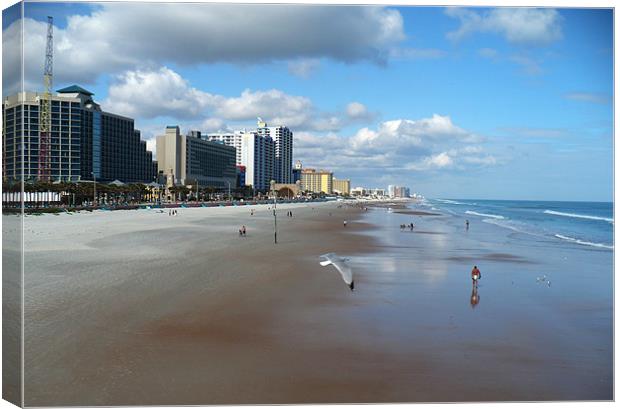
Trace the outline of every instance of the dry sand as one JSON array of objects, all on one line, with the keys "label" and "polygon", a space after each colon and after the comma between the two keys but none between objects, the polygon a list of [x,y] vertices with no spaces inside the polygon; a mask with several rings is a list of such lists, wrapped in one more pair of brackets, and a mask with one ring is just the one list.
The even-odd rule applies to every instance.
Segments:
[{"label": "dry sand", "polygon": [[[338,208],[333,204],[279,206],[279,244],[273,244],[273,218],[265,206],[256,207],[255,216],[250,216],[250,207],[202,209],[180,209],[177,217],[151,210],[34,216],[26,217],[26,308],[25,385],[26,405],[84,405],[266,403],[371,400],[379,399],[386,382],[372,373],[358,371],[369,357],[363,347],[351,345],[346,323],[337,316],[339,306],[356,300],[335,270],[318,266],[319,255],[328,252],[350,255],[365,250],[370,239],[353,233],[366,227],[355,220],[361,210]],[[248,227],[247,237],[239,237],[237,231],[242,224]],[[289,207],[295,217],[284,216]],[[376,364],[382,361],[380,355],[373,358]]]}]

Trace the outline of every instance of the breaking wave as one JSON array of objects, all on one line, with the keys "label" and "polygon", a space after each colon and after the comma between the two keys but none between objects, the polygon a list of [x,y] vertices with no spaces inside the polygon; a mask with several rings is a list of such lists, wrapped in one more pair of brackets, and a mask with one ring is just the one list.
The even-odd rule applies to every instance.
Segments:
[{"label": "breaking wave", "polygon": [[574,238],[567,236],[566,236],[559,234],[555,234],[555,237],[563,240],[583,245],[609,249],[613,249],[614,247],[606,244],[584,241]]},{"label": "breaking wave", "polygon": [[546,210],[542,213],[549,214],[559,216],[575,218],[579,218],[583,219],[594,220],[607,221],[605,222],[613,223],[613,219],[611,218],[602,217],[598,216],[586,215],[570,213],[559,212],[551,210]]},{"label": "breaking wave", "polygon": [[505,217],[504,216],[492,214],[480,213],[473,211],[467,210],[465,213],[467,214],[474,215],[482,217],[488,217],[496,219],[505,219]]}]

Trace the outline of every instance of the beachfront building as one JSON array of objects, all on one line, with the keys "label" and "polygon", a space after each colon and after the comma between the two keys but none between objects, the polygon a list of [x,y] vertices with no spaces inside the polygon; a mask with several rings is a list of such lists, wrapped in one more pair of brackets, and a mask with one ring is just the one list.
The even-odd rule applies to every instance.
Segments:
[{"label": "beachfront building", "polygon": [[363,187],[356,187],[352,189],[351,190],[351,195],[354,196],[359,196],[361,197],[366,195],[367,194],[367,190]]},{"label": "beachfront building", "polygon": [[254,190],[268,191],[270,182],[274,177],[274,158],[275,152],[273,139],[269,136],[261,136],[256,132],[238,131],[233,133],[219,134],[209,134],[209,139],[213,141],[219,141],[229,146],[234,146],[237,150],[236,156],[237,160],[235,164],[245,166],[245,186],[252,186]]},{"label": "beachfront building", "polygon": [[405,198],[409,197],[410,193],[409,187],[395,186],[394,191],[394,196],[392,197],[401,198]]},{"label": "beachfront building", "polygon": [[297,183],[296,182],[301,180],[301,173],[303,168],[302,163],[301,161],[297,160],[293,168],[292,175],[293,173],[293,183]]},{"label": "beachfront building", "polygon": [[395,185],[388,185],[388,196],[391,198],[393,198],[395,194]]},{"label": "beachfront building", "polygon": [[187,135],[181,135],[179,126],[167,126],[164,134],[156,138],[158,171],[167,177],[168,185],[175,185],[198,184],[198,186],[221,188],[235,187],[237,182],[236,155],[236,148],[227,145],[209,140],[197,131],[192,131]]},{"label": "beachfront building", "polygon": [[333,192],[336,193],[343,195],[350,195],[351,191],[350,184],[350,180],[348,179],[338,179],[334,177],[332,181],[332,184]]},{"label": "beachfront building", "polygon": [[301,185],[302,191],[307,191],[315,193],[333,194],[333,173],[328,170],[317,170],[310,168],[306,169],[302,169],[301,174]]},{"label": "beachfront building", "polygon": [[[156,166],[153,161],[152,153],[146,149],[146,142],[141,140],[140,132],[134,129],[133,119],[102,111],[99,105],[92,98],[94,94],[76,85],[58,90],[51,98],[51,126],[49,152],[49,178],[53,181],[68,181],[91,180],[106,182],[118,180],[128,183],[140,182],[145,183],[152,182],[156,176]],[[36,180],[39,174],[39,123],[43,94],[31,92],[22,92],[3,98],[3,178],[20,179],[23,171],[24,180]]]},{"label": "beachfront building", "polygon": [[273,176],[276,183],[288,184],[296,182],[293,179],[293,165],[292,161],[293,155],[293,134],[287,126],[268,126],[267,123],[258,117],[257,130],[258,135],[272,138],[274,145],[274,165]]},{"label": "beachfront building", "polygon": [[234,131],[236,132],[220,133],[213,133],[206,135],[209,140],[221,142],[236,149],[236,165],[243,165],[242,160],[242,142],[244,131]]},{"label": "beachfront building", "polygon": [[377,197],[382,197],[386,196],[386,194],[385,189],[379,188],[369,189],[369,195]]},{"label": "beachfront building", "polygon": [[242,165],[236,165],[236,174],[237,178],[236,185],[239,189],[246,186],[245,179],[246,171],[246,167]]}]

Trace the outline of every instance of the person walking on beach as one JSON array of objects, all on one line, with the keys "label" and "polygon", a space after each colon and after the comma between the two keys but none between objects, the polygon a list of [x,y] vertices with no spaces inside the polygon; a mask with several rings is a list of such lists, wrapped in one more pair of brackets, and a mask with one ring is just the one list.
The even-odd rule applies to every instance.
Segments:
[{"label": "person walking on beach", "polygon": [[242,231],[244,238],[246,235],[246,228],[244,224],[242,227]]},{"label": "person walking on beach", "polygon": [[471,272],[472,281],[474,285],[477,285],[477,281],[481,278],[481,273],[477,266],[474,266]]},{"label": "person walking on beach", "polygon": [[239,230],[239,236],[241,237],[243,234],[241,227]]},{"label": "person walking on beach", "polygon": [[343,225],[346,229],[347,225],[347,221],[345,219],[343,222]]}]

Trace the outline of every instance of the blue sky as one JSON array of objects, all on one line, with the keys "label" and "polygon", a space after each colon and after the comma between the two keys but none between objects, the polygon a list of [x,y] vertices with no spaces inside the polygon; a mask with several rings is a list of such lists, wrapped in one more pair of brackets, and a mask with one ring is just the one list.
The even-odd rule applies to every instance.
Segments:
[{"label": "blue sky", "polygon": [[[309,167],[331,168],[339,178],[351,178],[353,186],[384,187],[390,184],[404,185],[428,197],[612,201],[613,181],[613,12],[606,9],[572,9],[286,6],[123,4],[25,3],[24,53],[27,63],[25,88],[40,90],[46,15],[55,16],[55,87],[77,83],[94,92],[106,110],[134,118],[151,148],[153,139],[168,124],[179,124],[183,130],[198,129],[206,132],[252,128],[258,115],[272,124],[286,124],[295,132],[294,157]],[[15,37],[18,14],[8,9],[4,12],[3,39],[6,48]],[[15,91],[16,73],[3,66],[3,94]]]}]

